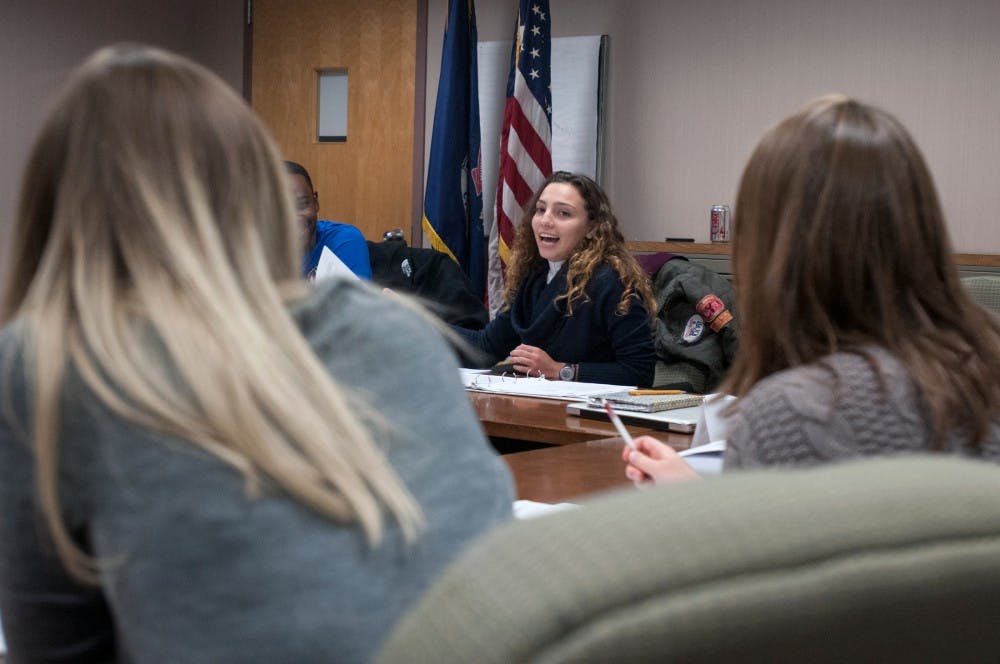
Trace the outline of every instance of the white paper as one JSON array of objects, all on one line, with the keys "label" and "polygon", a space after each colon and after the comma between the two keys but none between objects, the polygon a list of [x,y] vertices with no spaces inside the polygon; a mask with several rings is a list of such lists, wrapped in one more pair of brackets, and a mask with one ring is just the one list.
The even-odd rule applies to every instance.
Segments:
[{"label": "white paper", "polygon": [[[556,37],[551,40],[552,140],[550,145],[553,169],[584,173],[598,180],[599,111],[600,107],[600,56],[601,36]],[[510,64],[511,41],[480,41],[477,46],[478,87],[480,116],[484,231],[488,234],[494,224],[501,129],[506,100],[506,90]]]},{"label": "white paper", "polygon": [[315,279],[318,280],[332,277],[351,278],[358,279],[359,277],[332,251],[328,247],[324,246],[315,272]]},{"label": "white paper", "polygon": [[691,448],[678,453],[700,475],[716,475],[722,473],[723,455],[726,448],[726,438],[729,424],[723,414],[727,406],[734,401],[735,397],[722,394],[711,394],[706,396],[696,428],[692,438]]},{"label": "white paper", "polygon": [[706,454],[697,454],[686,457],[685,460],[692,469],[701,476],[721,475],[723,468],[723,457],[722,452],[715,452]]},{"label": "white paper", "polygon": [[722,472],[723,464],[723,456],[726,446],[726,440],[717,440],[679,452],[679,456],[684,457],[687,464],[700,475],[717,475]]},{"label": "white paper", "polygon": [[513,513],[515,518],[520,519],[531,519],[577,507],[579,505],[572,503],[560,503],[552,504],[526,500],[516,500],[513,504]]},{"label": "white paper", "polygon": [[692,439],[691,449],[714,442],[720,441],[724,442],[727,436],[728,424],[723,414],[727,406],[735,400],[734,396],[715,393],[707,395],[703,403],[701,414]]},{"label": "white paper", "polygon": [[688,449],[678,452],[678,456],[685,457],[692,457],[698,455],[706,455],[724,452],[726,448],[726,441],[724,440],[715,441],[701,445],[697,447],[692,447]]},{"label": "white paper", "polygon": [[461,374],[464,385],[468,390],[502,394],[568,400],[585,400],[591,396],[617,390],[634,389],[636,387],[544,379],[540,377],[522,377],[491,375],[487,373],[478,373],[471,370],[462,370]]}]

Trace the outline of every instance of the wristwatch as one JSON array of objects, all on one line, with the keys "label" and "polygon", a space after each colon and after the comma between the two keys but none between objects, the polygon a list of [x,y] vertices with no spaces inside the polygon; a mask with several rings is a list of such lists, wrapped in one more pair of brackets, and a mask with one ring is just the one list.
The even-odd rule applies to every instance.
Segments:
[{"label": "wristwatch", "polygon": [[565,364],[559,371],[559,376],[560,380],[567,381],[574,381],[577,372],[576,365],[572,364]]}]

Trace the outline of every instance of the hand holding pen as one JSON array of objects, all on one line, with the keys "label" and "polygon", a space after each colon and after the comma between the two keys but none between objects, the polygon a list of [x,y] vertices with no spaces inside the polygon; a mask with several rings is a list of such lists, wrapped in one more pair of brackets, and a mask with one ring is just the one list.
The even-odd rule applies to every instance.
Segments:
[{"label": "hand holding pen", "polygon": [[662,484],[701,478],[673,448],[650,436],[632,437],[609,402],[605,400],[604,407],[617,430],[627,445],[623,448],[622,457],[627,465],[625,471],[626,477],[637,485]]}]

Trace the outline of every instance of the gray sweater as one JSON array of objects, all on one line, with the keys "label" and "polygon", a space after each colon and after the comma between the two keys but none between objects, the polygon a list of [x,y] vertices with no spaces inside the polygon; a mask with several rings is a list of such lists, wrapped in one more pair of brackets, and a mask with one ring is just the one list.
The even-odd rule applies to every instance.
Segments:
[{"label": "gray sweater", "polygon": [[[860,353],[838,352],[814,363],[778,372],[762,380],[737,402],[737,410],[729,423],[724,465],[726,469],[782,465],[810,465],[827,461],[856,457],[932,451],[931,433],[915,386],[904,366],[884,349],[872,346],[864,348],[876,361],[884,381],[885,389],[880,386],[879,373]],[[945,441],[945,448],[958,453],[1000,461],[1000,420],[995,419],[991,431],[978,452],[966,449],[961,431],[950,432]]]},{"label": "gray sweater", "polygon": [[[88,550],[106,560],[121,559],[102,573],[98,589],[73,584],[53,557],[33,496],[32,456],[23,438],[14,434],[7,417],[0,418],[0,606],[12,661],[120,659],[141,662],[322,662],[367,660],[396,621],[467,541],[511,516],[512,483],[504,465],[488,445],[459,382],[456,361],[436,331],[392,303],[351,283],[319,284],[311,297],[292,310],[309,342],[335,378],[378,403],[392,430],[374,437],[425,512],[428,528],[414,546],[406,547],[390,517],[386,539],[375,549],[368,548],[358,527],[335,524],[273,488],[257,499],[248,499],[239,473],[185,441],[153,433],[117,418],[76,378],[66,382],[61,439],[63,502],[71,528]],[[23,415],[26,386],[17,370],[10,394],[17,412]],[[17,339],[9,328],[0,332],[0,353],[17,351]]]}]

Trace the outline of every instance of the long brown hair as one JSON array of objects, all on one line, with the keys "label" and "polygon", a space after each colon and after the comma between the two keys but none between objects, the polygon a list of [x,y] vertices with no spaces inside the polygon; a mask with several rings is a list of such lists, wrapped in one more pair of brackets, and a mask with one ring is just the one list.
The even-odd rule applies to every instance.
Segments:
[{"label": "long brown hair", "polygon": [[521,222],[516,232],[512,250],[513,258],[508,269],[504,297],[505,305],[509,307],[523,282],[536,266],[544,260],[540,256],[531,223],[538,200],[548,185],[554,183],[566,183],[575,187],[584,201],[590,222],[589,232],[568,259],[567,290],[556,299],[566,301],[567,314],[571,316],[574,303],[586,301],[586,287],[595,270],[602,264],[607,264],[618,273],[625,287],[616,310],[623,315],[629,310],[631,298],[635,297],[644,305],[651,316],[655,314],[656,308],[648,276],[628,250],[607,196],[597,183],[585,175],[557,170],[541,185],[526,208]]},{"label": "long brown hair", "polygon": [[286,298],[306,294],[300,281],[301,239],[284,168],[275,146],[245,103],[214,74],[184,58],[150,47],[123,45],[99,50],[77,70],[44,127],[28,162],[10,250],[9,274],[0,317],[20,329],[27,369],[34,387],[32,425],[40,503],[60,557],[72,574],[91,579],[96,563],[77,548],[62,519],[58,483],[59,400],[67,370],[74,368],[98,397],[119,416],[153,430],[189,440],[242,472],[251,490],[268,477],[302,503],[337,522],[357,522],[373,544],[382,536],[384,506],[411,539],[422,524],[421,510],[373,442],[364,421],[380,421],[370,410],[358,415],[352,394],[333,380],[286,310]]},{"label": "long brown hair", "polygon": [[735,209],[733,258],[741,323],[740,349],[723,389],[742,395],[761,379],[783,369],[813,362],[828,354],[874,343],[887,349],[906,366],[926,406],[936,445],[950,429],[969,431],[971,444],[982,439],[1000,408],[1000,325],[970,300],[960,282],[934,184],[920,151],[900,121],[882,110],[842,96],[830,96],[814,101],[764,135],[744,170]]}]

